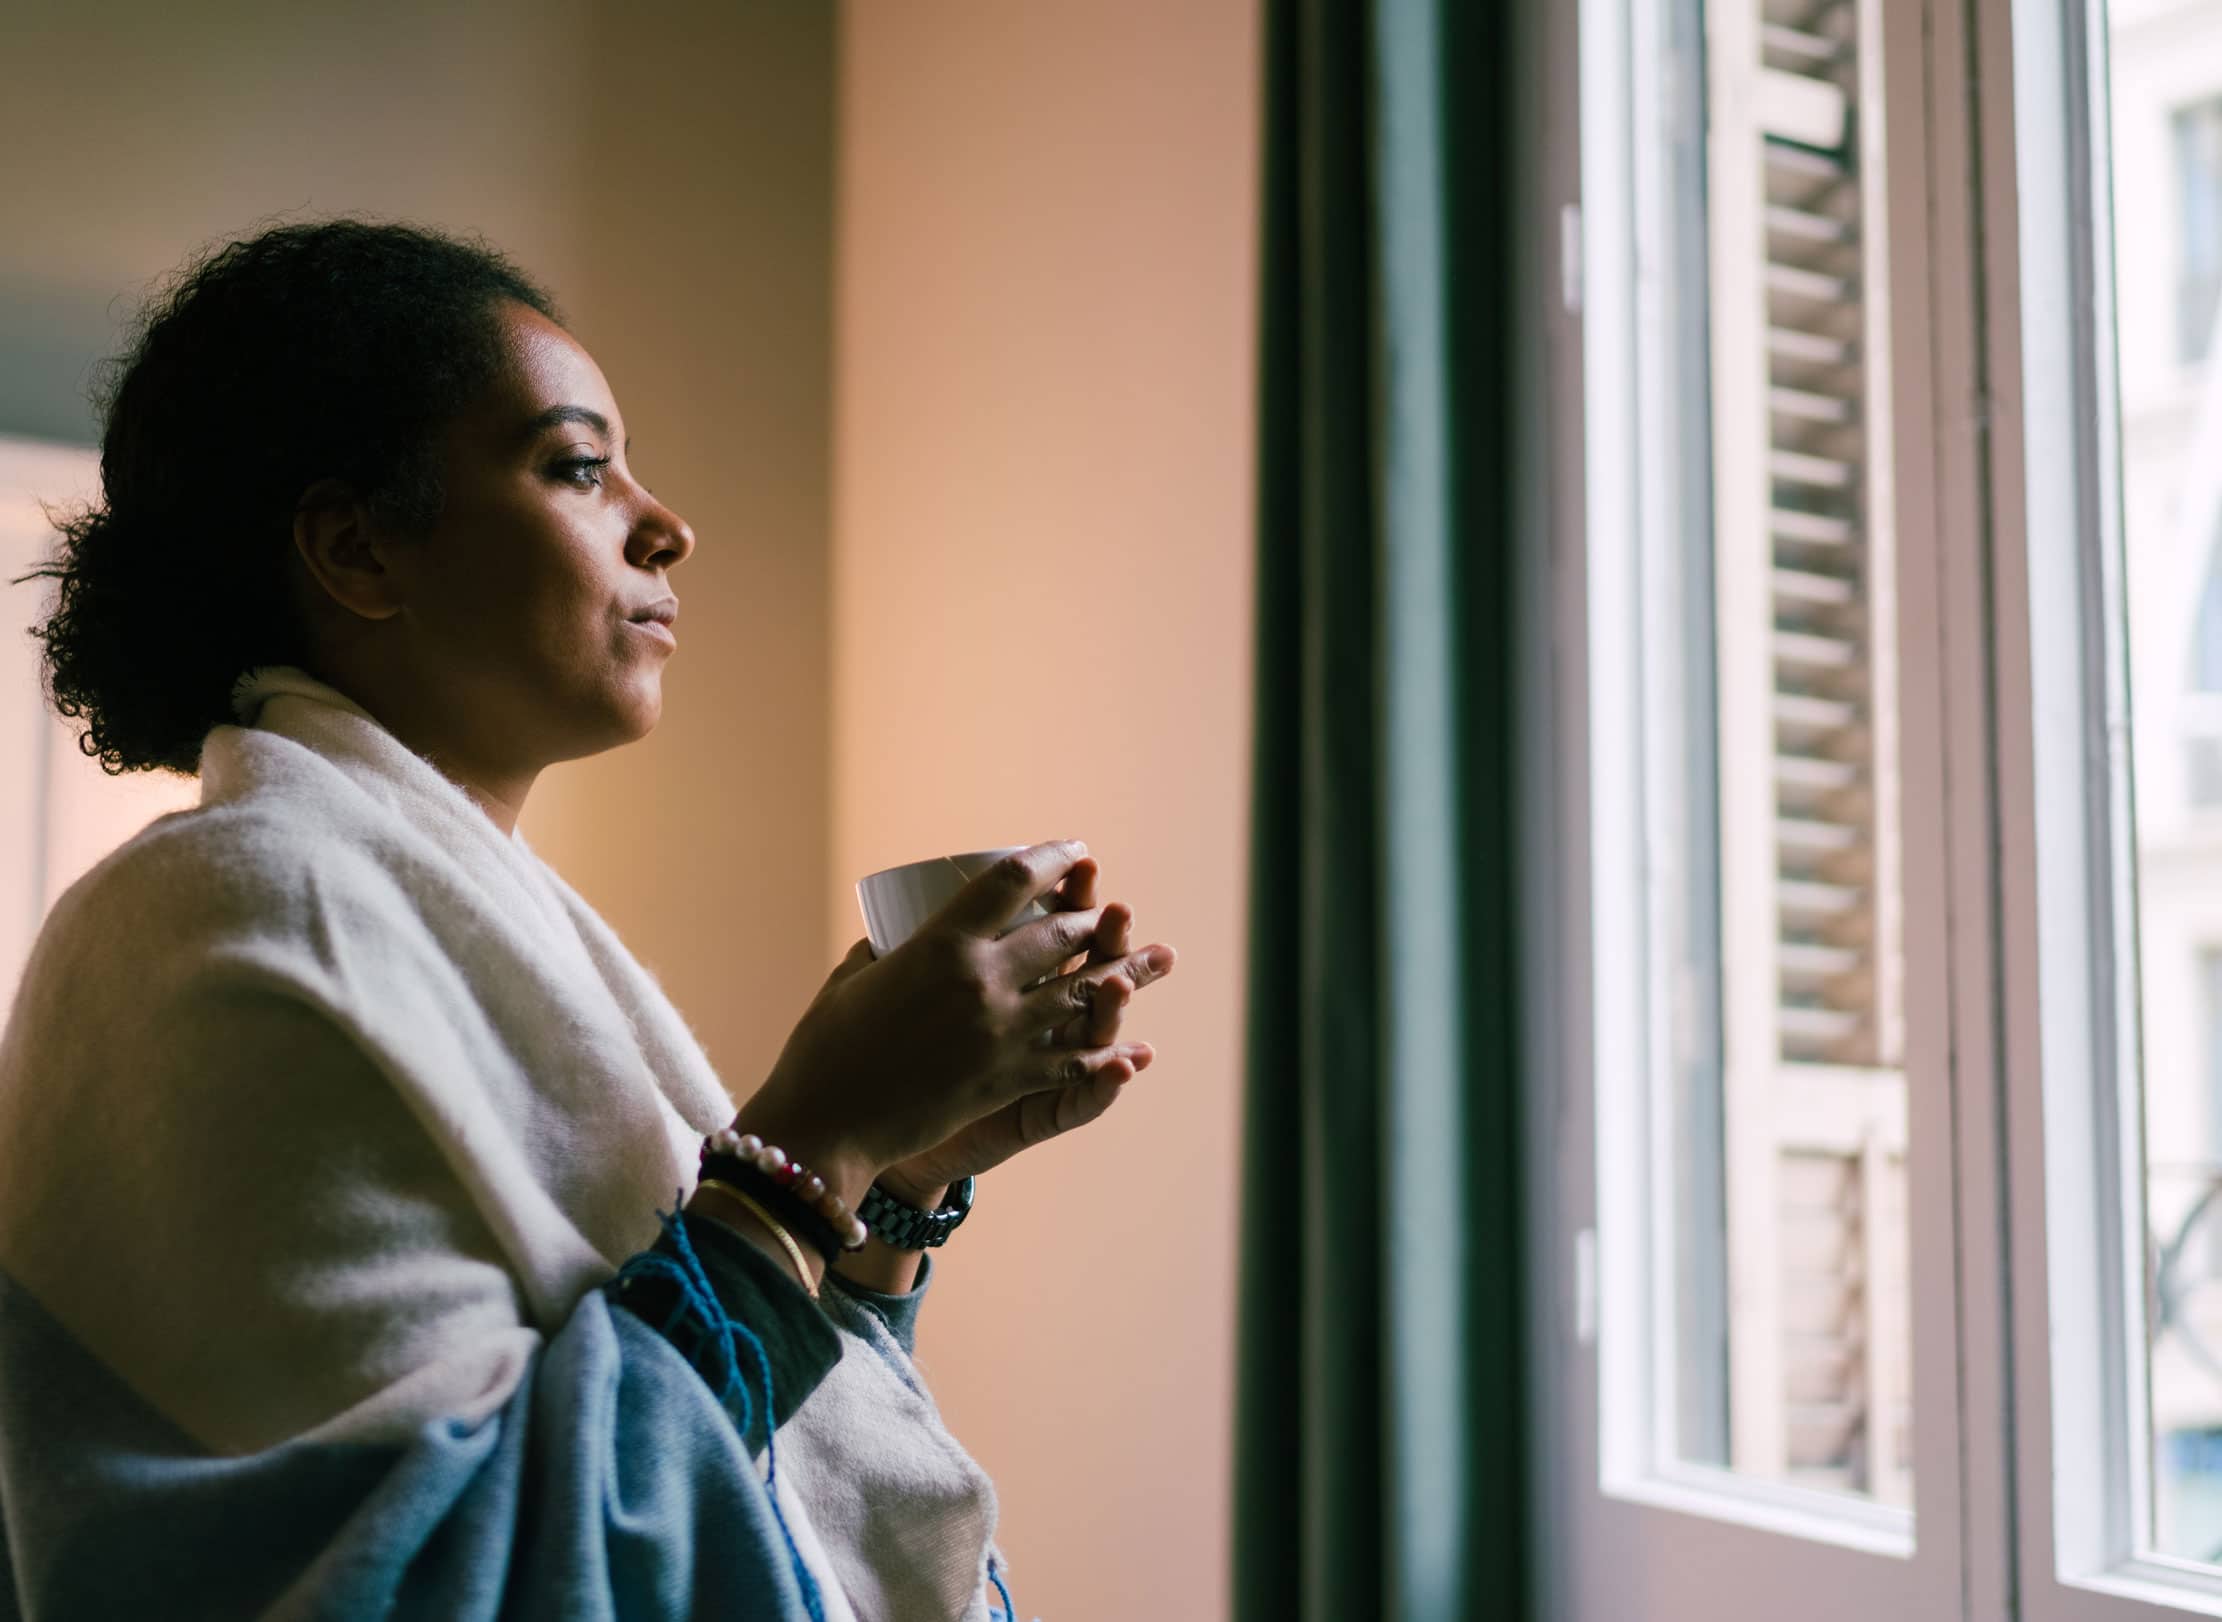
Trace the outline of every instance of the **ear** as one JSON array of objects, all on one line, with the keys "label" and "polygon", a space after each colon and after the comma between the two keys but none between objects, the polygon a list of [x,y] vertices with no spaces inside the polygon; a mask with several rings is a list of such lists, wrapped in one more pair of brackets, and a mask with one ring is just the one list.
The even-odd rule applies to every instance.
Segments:
[{"label": "ear", "polygon": [[350,488],[337,480],[321,480],[304,492],[293,516],[293,543],[307,570],[324,594],[351,613],[368,620],[384,620],[400,612],[404,606],[400,580],[388,566],[389,545],[375,534],[370,520]]}]

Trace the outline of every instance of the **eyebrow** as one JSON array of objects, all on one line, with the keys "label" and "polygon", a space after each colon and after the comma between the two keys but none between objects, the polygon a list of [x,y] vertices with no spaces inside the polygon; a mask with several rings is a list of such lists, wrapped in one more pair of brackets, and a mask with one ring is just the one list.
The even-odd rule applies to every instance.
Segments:
[{"label": "eyebrow", "polygon": [[[535,437],[548,429],[570,423],[579,423],[592,427],[606,440],[611,436],[611,428],[607,418],[591,408],[575,404],[564,404],[548,408],[531,418],[524,427],[527,437]],[[630,449],[629,435],[624,446],[628,454]]]}]

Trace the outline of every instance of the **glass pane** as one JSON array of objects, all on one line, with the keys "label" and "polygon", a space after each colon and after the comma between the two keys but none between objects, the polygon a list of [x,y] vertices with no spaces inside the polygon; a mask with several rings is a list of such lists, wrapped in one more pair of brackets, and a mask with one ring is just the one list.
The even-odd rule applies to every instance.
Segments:
[{"label": "glass pane", "polygon": [[2212,336],[2222,296],[2222,2],[2125,0],[2106,14],[2107,119],[2116,294],[2123,580],[2128,626],[2144,1135],[2142,1210],[2146,1241],[2144,1387],[2129,1409],[2149,1425],[2151,1472],[2143,1549],[2202,1562],[2222,1561],[2222,558],[2215,543],[2222,534],[2222,377]]},{"label": "glass pane", "polygon": [[1634,37],[1643,546],[1645,817],[1655,1015],[1653,1345],[1672,1348],[1671,1366],[1655,1372],[1654,1452],[1665,1469],[1709,1468],[1897,1505],[1910,1504],[1910,1349],[1897,788],[1895,588],[1891,528],[1882,138],[1874,5],[1854,0],[1636,0]]}]

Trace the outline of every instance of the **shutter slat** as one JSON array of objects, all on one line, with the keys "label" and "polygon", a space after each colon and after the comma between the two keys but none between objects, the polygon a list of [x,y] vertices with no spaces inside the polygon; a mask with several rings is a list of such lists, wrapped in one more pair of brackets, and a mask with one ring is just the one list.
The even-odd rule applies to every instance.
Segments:
[{"label": "shutter slat", "polygon": [[1821,424],[1840,425],[1853,421],[1854,413],[1852,402],[1842,397],[1804,389],[1778,386],[1769,390],[1769,408],[1781,415]]},{"label": "shutter slat", "polygon": [[1776,822],[1778,848],[1789,855],[1810,859],[1840,854],[1857,849],[1861,842],[1861,831],[1852,824],[1821,819],[1784,817]]},{"label": "shutter slat", "polygon": [[1832,884],[1806,879],[1786,879],[1777,886],[1777,895],[1784,918],[1805,921],[1825,921],[1844,917],[1858,909],[1860,892],[1851,886]]},{"label": "shutter slat", "polygon": [[1797,451],[1777,450],[1769,456],[1769,471],[1780,482],[1817,488],[1844,489],[1852,485],[1856,471],[1852,463],[1841,458],[1825,457]]},{"label": "shutter slat", "polygon": [[1769,512],[1769,530],[1774,537],[1804,545],[1835,547],[1847,546],[1856,538],[1852,521],[1846,517],[1777,507]]},{"label": "shutter slat", "polygon": [[1774,635],[1773,642],[1776,659],[1781,666],[1829,670],[1847,670],[1857,665],[1858,646],[1847,638],[1825,636],[1804,632],[1782,631]]},{"label": "shutter slat", "polygon": [[1776,598],[1831,607],[1845,606],[1856,602],[1857,593],[1853,582],[1843,577],[1801,570],[1776,568],[1772,577]]},{"label": "shutter slat", "polygon": [[1779,24],[1766,24],[1760,30],[1763,48],[1789,58],[1799,59],[1818,64],[1829,64],[1845,60],[1849,54],[1847,42],[1807,31]]},{"label": "shutter slat", "polygon": [[1835,1045],[1857,1035],[1862,1020],[1856,1013],[1821,1006],[1785,1004],[1780,1011],[1779,1018],[1785,1036],[1818,1045]]},{"label": "shutter slat", "polygon": [[1861,779],[1857,765],[1842,761],[1806,756],[1778,755],[1775,762],[1775,773],[1778,784],[1816,791],[1837,792],[1856,786]]},{"label": "shutter slat", "polygon": [[1765,278],[1771,293],[1816,305],[1839,306],[1851,296],[1854,283],[1851,277],[1780,263],[1769,263]]},{"label": "shutter slat", "polygon": [[1792,362],[1823,369],[1849,368],[1856,355],[1856,347],[1850,340],[1798,328],[1770,326],[1767,336],[1769,351],[1778,362]]},{"label": "shutter slat", "polygon": [[1766,208],[1764,218],[1767,229],[1788,238],[1801,239],[1819,244],[1845,245],[1856,241],[1856,234],[1850,222],[1827,213],[1775,203]]},{"label": "shutter slat", "polygon": [[1829,979],[1856,971],[1862,962],[1861,956],[1855,949],[1812,942],[1785,942],[1782,948],[1782,961],[1786,972],[1806,981]]}]

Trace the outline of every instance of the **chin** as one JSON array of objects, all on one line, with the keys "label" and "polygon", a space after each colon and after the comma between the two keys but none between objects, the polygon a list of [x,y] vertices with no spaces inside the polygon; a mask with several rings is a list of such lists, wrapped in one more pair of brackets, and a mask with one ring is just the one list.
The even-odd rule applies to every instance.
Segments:
[{"label": "chin", "polygon": [[660,719],[663,705],[659,674],[634,684],[624,696],[619,713],[624,742],[638,741],[652,732]]},{"label": "chin", "polygon": [[581,694],[581,701],[571,710],[571,747],[563,758],[583,759],[642,740],[657,726],[663,708],[660,684],[652,677],[644,681],[635,676],[590,696]]}]

